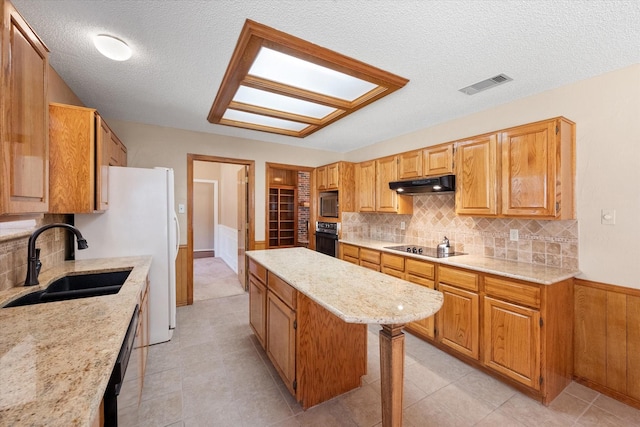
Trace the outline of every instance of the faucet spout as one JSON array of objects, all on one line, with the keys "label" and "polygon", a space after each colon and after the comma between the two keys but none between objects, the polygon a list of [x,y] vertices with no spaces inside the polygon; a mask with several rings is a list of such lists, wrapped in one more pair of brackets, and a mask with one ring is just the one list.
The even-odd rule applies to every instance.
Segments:
[{"label": "faucet spout", "polygon": [[30,286],[39,284],[38,277],[41,264],[39,260],[39,251],[36,247],[36,241],[40,234],[45,231],[52,228],[64,228],[74,233],[76,237],[78,245],[78,249],[84,249],[88,248],[87,242],[77,228],[71,225],[62,223],[54,223],[52,224],[48,224],[39,228],[33,232],[28,241],[28,260],[27,273],[24,285],[26,286]]}]

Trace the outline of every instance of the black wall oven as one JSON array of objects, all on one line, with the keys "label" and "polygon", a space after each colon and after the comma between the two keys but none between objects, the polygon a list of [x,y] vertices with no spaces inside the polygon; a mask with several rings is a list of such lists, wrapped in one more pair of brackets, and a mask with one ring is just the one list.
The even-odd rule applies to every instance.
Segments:
[{"label": "black wall oven", "polygon": [[338,254],[338,223],[322,222],[316,222],[316,251],[336,258]]}]

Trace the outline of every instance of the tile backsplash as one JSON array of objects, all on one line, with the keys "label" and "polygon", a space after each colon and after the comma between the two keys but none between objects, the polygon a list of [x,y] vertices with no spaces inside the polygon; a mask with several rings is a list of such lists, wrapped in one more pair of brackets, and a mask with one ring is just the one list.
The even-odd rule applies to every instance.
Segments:
[{"label": "tile backsplash", "polygon": [[[0,242],[0,291],[13,287],[22,285],[26,276],[27,264],[27,248],[29,236],[23,236],[15,238],[3,238]],[[65,245],[68,231],[60,228],[54,228],[44,232],[37,238],[37,245],[41,250],[40,258],[43,264],[42,269],[44,271],[65,261]],[[43,218],[36,220],[36,228],[50,223],[65,222],[70,218],[64,215],[44,215]]]},{"label": "tile backsplash", "polygon": [[[413,215],[399,215],[379,213],[356,213],[348,212],[342,214],[342,235],[344,239],[355,238],[371,239],[433,247],[442,241],[443,237],[447,235],[454,250],[477,255],[556,267],[578,269],[578,225],[576,220],[551,221],[504,218],[491,218],[460,216],[455,215],[455,203],[453,194],[413,196]],[[518,241],[510,241],[510,229],[518,229]]]}]

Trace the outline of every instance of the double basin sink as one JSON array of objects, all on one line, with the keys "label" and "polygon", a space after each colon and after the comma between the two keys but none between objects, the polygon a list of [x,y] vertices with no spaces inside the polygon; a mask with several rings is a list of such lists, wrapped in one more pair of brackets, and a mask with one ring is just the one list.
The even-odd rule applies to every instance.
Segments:
[{"label": "double basin sink", "polygon": [[58,279],[51,283],[46,289],[33,292],[25,295],[4,305],[3,308],[45,303],[50,302],[114,294],[117,294],[131,272],[131,268],[129,270],[110,272],[73,275],[68,275]]}]

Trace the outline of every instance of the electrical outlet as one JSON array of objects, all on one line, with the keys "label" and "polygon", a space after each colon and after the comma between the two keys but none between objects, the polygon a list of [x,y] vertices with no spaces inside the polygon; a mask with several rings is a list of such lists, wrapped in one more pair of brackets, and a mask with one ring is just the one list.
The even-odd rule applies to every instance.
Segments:
[{"label": "electrical outlet", "polygon": [[616,211],[612,209],[602,209],[601,212],[601,224],[608,225],[615,225],[615,221]]},{"label": "electrical outlet", "polygon": [[510,241],[518,241],[519,239],[519,233],[518,229],[510,229]]},{"label": "electrical outlet", "polygon": [[400,224],[400,230],[405,230],[406,226],[404,221],[401,221]]}]

